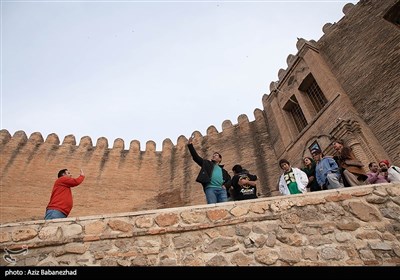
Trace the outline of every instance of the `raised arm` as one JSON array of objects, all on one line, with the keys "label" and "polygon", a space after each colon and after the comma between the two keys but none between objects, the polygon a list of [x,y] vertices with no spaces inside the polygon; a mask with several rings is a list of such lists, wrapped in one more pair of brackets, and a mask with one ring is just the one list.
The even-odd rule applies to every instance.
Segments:
[{"label": "raised arm", "polygon": [[193,142],[193,137],[190,137],[187,144],[189,151],[194,161],[200,166],[202,166],[204,159],[198,155],[193,145],[192,140]]}]

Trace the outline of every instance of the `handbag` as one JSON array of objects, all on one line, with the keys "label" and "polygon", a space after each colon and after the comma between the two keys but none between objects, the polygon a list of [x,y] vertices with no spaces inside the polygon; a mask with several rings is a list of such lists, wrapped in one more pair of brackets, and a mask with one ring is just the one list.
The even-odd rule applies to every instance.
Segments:
[{"label": "handbag", "polygon": [[363,167],[364,165],[361,161],[357,160],[345,160],[345,164],[351,166]]}]

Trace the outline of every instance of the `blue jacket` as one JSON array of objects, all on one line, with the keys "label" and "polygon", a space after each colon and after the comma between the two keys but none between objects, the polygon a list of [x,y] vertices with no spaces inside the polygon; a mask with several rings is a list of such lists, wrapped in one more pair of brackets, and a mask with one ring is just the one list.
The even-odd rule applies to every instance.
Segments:
[{"label": "blue jacket", "polygon": [[328,157],[324,157],[317,163],[316,168],[316,177],[317,181],[320,186],[323,186],[327,184],[327,175],[328,173],[332,173],[336,174],[337,178],[340,178],[340,171],[338,166],[336,162],[333,158]]}]

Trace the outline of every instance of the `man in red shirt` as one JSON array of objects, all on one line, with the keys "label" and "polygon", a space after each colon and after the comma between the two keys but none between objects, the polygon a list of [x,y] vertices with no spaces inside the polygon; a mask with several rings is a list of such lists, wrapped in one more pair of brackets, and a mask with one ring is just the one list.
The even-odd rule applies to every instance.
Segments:
[{"label": "man in red shirt", "polygon": [[66,218],[69,214],[71,210],[73,205],[73,201],[71,188],[80,185],[83,181],[85,177],[82,168],[80,171],[80,176],[76,178],[72,178],[72,174],[67,169],[63,169],[58,172],[58,178],[55,182],[53,188],[51,196],[50,201],[46,209],[45,220],[62,218]]}]

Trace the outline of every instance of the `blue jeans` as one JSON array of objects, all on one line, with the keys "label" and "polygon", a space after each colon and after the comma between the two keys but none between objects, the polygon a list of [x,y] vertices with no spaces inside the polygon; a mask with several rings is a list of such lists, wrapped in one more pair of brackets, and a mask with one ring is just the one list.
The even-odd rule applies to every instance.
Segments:
[{"label": "blue jeans", "polygon": [[226,187],[217,188],[213,187],[209,187],[205,189],[205,192],[207,203],[210,204],[222,202],[226,202],[228,201],[227,196],[227,192],[225,188]]},{"label": "blue jeans", "polygon": [[43,219],[48,220],[62,218],[66,218],[67,216],[63,213],[60,211],[52,209],[47,209],[45,214],[45,218]]}]

